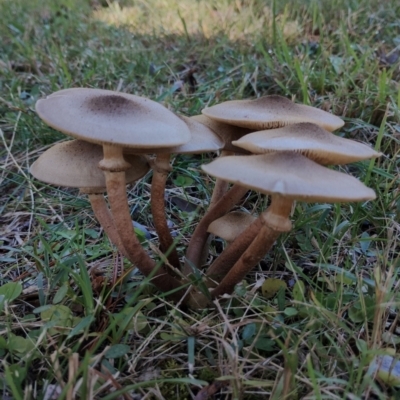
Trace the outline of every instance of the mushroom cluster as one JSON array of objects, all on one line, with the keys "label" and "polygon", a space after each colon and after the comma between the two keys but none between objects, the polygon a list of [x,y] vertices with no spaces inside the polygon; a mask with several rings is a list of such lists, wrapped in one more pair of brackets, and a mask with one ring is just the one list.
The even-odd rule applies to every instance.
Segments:
[{"label": "mushroom cluster", "polygon": [[[168,292],[171,298],[193,307],[205,307],[214,298],[233,291],[234,287],[268,252],[280,233],[290,231],[292,226],[289,217],[294,201],[317,202],[351,202],[375,199],[375,193],[354,177],[329,169],[325,165],[338,165],[376,157],[380,155],[367,145],[339,137],[331,132],[341,127],[344,121],[330,113],[308,106],[297,104],[283,97],[272,95],[253,100],[228,101],[203,110],[201,115],[190,117],[178,116],[158,103],[142,97],[107,90],[77,88],[58,91],[37,102],[36,111],[43,122],[75,139],[51,147],[31,165],[31,173],[36,178],[50,184],[80,188],[81,193],[88,195],[94,213],[113,245],[162,291]],[[185,255],[179,254],[168,226],[164,200],[164,193],[168,175],[172,169],[171,154],[218,152],[220,157],[202,167],[203,171],[217,179],[208,209],[197,225],[192,235]],[[151,210],[161,252],[165,255],[160,262],[146,250],[138,239],[133,228],[126,191],[126,185],[143,177],[151,169],[153,174],[151,185]],[[249,189],[270,196],[270,206],[258,216],[236,211],[230,212]],[[203,275],[197,274],[208,254],[208,240],[210,233],[220,237],[229,244],[207,269]],[[197,290],[196,280],[199,276],[210,289],[211,297]]]}]

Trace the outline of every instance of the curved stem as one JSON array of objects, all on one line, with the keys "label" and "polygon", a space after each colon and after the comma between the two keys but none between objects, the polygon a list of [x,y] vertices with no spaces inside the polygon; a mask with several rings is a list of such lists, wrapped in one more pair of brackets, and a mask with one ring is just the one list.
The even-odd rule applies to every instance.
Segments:
[{"label": "curved stem", "polygon": [[[225,293],[232,293],[236,284],[240,282],[246,275],[265,255],[271,248],[281,232],[287,230],[288,224],[288,217],[290,213],[293,201],[274,195],[273,194],[271,204],[267,211],[262,214],[262,227],[258,234],[250,245],[222,280],[220,284],[211,293],[213,298],[217,297]],[[281,230],[279,226],[274,226],[277,220],[287,223]],[[271,224],[275,227],[270,227]]]},{"label": "curved stem", "polygon": [[[129,260],[146,276],[153,276],[152,281],[159,289],[165,292],[175,289],[181,286],[181,282],[169,275],[162,265],[155,271],[157,265],[153,259],[148,255],[141,245],[134,231],[129,210],[125,188],[125,172],[113,172],[105,171],[106,183],[111,209],[116,228],[120,236],[123,246],[127,253]],[[175,299],[180,299],[183,295],[185,291],[181,290],[171,295]]]},{"label": "curved stem", "polygon": [[252,242],[260,231],[263,225],[262,219],[260,216],[226,248],[211,265],[206,272],[206,276],[214,280],[218,281],[220,277],[225,276]]},{"label": "curved stem", "polygon": [[[210,201],[209,208],[211,209],[218,201],[228,190],[229,186],[229,182],[223,180],[219,178],[216,178],[215,184]],[[225,150],[222,150],[220,155],[219,157],[229,156],[234,154],[234,152]]]},{"label": "curved stem", "polygon": [[161,252],[167,255],[169,263],[176,268],[180,269],[180,263],[178,254],[176,249],[174,246],[174,241],[171,235],[167,222],[165,210],[165,203],[164,199],[165,187],[168,175],[171,170],[170,161],[170,154],[158,154],[153,161],[153,175],[151,187],[151,209],[155,228],[159,238]]},{"label": "curved stem", "polygon": [[[229,182],[223,180],[219,178],[216,178],[215,185],[213,189],[212,195],[210,200],[209,209],[211,209],[218,201],[228,190],[229,186]],[[199,267],[200,266],[206,263],[209,253],[209,249],[210,245],[213,235],[209,235],[203,247],[199,263]],[[232,151],[222,150],[219,157],[229,156],[235,154]]]},{"label": "curved stem", "polygon": [[209,234],[207,231],[209,225],[216,219],[221,217],[231,210],[249,190],[239,185],[235,184],[214,206],[208,210],[197,226],[191,238],[186,254],[186,260],[183,272],[187,276],[192,273],[192,265],[199,267],[199,263],[203,248],[207,240]]},{"label": "curved stem", "polygon": [[105,232],[112,244],[114,244],[123,255],[128,258],[128,255],[122,244],[122,242],[114,223],[114,221],[106,203],[103,193],[96,194],[92,193],[93,194],[88,194],[88,197],[95,216],[100,224],[103,228]]}]

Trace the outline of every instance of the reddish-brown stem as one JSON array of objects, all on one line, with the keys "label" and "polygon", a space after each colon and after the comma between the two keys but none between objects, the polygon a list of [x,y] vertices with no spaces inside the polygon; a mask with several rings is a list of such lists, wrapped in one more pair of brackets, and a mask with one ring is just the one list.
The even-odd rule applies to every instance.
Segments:
[{"label": "reddish-brown stem", "polygon": [[231,210],[240,200],[244,196],[248,189],[238,185],[234,185],[214,206],[208,210],[197,226],[191,238],[186,254],[186,260],[183,272],[187,276],[192,273],[192,265],[199,267],[199,262],[201,258],[202,251],[209,235],[207,231],[209,225],[216,219],[221,217]]},{"label": "reddish-brown stem", "polygon": [[[260,231],[253,241],[239,259],[222,280],[218,286],[211,293],[213,298],[217,297],[225,293],[229,294],[233,292],[235,285],[241,281],[246,275],[265,255],[270,249],[282,231],[287,231],[289,224],[288,217],[290,213],[293,202],[280,196],[272,196],[271,206],[266,212],[262,214],[262,227]],[[283,223],[282,230],[275,222]]]},{"label": "reddish-brown stem", "polygon": [[[216,180],[212,195],[210,201],[209,208],[211,209],[218,201],[227,191],[229,187],[229,182],[223,180],[219,178],[216,178]],[[218,157],[221,157],[230,156],[234,154],[234,152],[225,150],[222,150],[220,156]]]},{"label": "reddish-brown stem", "polygon": [[[215,183],[213,190],[209,205],[210,210],[218,201],[228,190],[229,186],[229,182],[223,180],[217,177]],[[212,235],[209,235],[203,247],[199,263],[199,266],[205,264],[209,254],[209,247],[212,239]],[[219,157],[229,156],[235,154],[232,151],[222,150]]]},{"label": "reddish-brown stem", "polygon": [[153,171],[153,175],[151,189],[151,209],[153,217],[154,225],[158,235],[160,244],[160,248],[163,253],[167,255],[167,258],[171,265],[180,270],[180,263],[178,254],[176,249],[174,246],[174,241],[171,235],[167,222],[165,210],[165,203],[164,199],[165,187],[168,175],[171,170],[170,161],[170,154],[158,154],[152,163]]},{"label": "reddish-brown stem", "polygon": [[[126,195],[125,186],[125,172],[113,172],[105,171],[107,190],[112,213],[116,228],[119,234],[130,261],[146,276],[153,276],[152,281],[159,289],[165,292],[175,289],[181,286],[181,282],[169,275],[163,266],[160,266],[156,272],[156,263],[146,252],[141,245],[135,233],[133,228]],[[174,293],[173,298],[179,300],[183,295],[183,290]]]},{"label": "reddish-brown stem", "polygon": [[264,224],[256,237],[232,268],[222,280],[218,286],[212,292],[212,297],[217,297],[225,293],[232,293],[236,284],[240,282],[246,275],[262,258],[270,249],[281,232],[273,230]]},{"label": "reddish-brown stem", "polygon": [[115,245],[122,254],[126,257],[128,256],[126,251],[123,246],[121,239],[115,226],[114,221],[106,203],[103,193],[96,194],[92,193],[87,195],[90,202],[94,213],[98,221],[103,228],[111,243]]},{"label": "reddish-brown stem", "polygon": [[218,257],[207,270],[206,276],[218,282],[220,277],[225,276],[252,242],[260,231],[263,225],[262,218],[258,218],[229,245]]}]

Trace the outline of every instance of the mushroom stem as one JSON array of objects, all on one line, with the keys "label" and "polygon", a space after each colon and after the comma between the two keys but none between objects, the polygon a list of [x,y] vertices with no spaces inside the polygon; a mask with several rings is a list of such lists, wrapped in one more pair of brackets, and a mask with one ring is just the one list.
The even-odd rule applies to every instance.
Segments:
[{"label": "mushroom stem", "polygon": [[180,263],[178,254],[174,244],[174,241],[169,230],[166,217],[164,196],[166,183],[168,174],[171,170],[170,159],[170,154],[157,154],[152,163],[153,173],[151,188],[151,209],[155,228],[159,238],[160,246],[161,251],[166,255],[169,262],[176,268],[180,269]]},{"label": "mushroom stem", "polygon": [[293,201],[278,195],[271,195],[271,206],[261,215],[262,223],[262,227],[258,234],[250,245],[222,280],[220,284],[211,293],[213,298],[217,297],[225,293],[232,293],[236,284],[240,282],[245,276],[265,255],[271,248],[281,232],[286,231],[290,228],[290,222],[288,218],[292,207]]},{"label": "mushroom stem", "polygon": [[[229,182],[223,180],[219,178],[216,178],[216,180],[212,195],[210,201],[210,203],[209,208],[213,207],[215,203],[217,203],[220,198],[226,193],[229,187]],[[220,155],[219,157],[229,156],[234,154],[234,152],[225,150],[222,150]]]},{"label": "mushroom stem", "polygon": [[186,254],[186,260],[183,272],[185,276],[189,276],[192,272],[191,264],[199,268],[199,263],[203,248],[207,240],[209,234],[207,231],[209,224],[216,219],[221,217],[231,210],[240,200],[248,190],[242,186],[238,185],[233,185],[231,189],[221,197],[217,203],[211,208],[207,212],[200,221],[195,230],[191,238]]},{"label": "mushroom stem", "polygon": [[[132,166],[124,159],[123,155],[123,151],[122,147],[118,146],[108,145],[103,145],[103,159],[99,163],[99,168],[105,171],[109,171],[116,172],[125,171]],[[126,184],[124,180],[121,186],[125,188]]]},{"label": "mushroom stem", "polygon": [[[152,281],[159,289],[165,292],[175,289],[181,286],[181,282],[170,276],[162,265],[155,271],[157,265],[153,259],[148,255],[141,245],[134,231],[131,220],[125,188],[125,172],[115,172],[105,171],[106,182],[108,195],[115,226],[119,234],[130,261],[135,264],[140,271],[146,276],[153,276]],[[180,299],[183,295],[183,291],[173,293],[173,298]]]},{"label": "mushroom stem", "polygon": [[[225,276],[252,242],[259,232],[263,225],[262,219],[260,216],[228,246],[224,250],[211,265],[206,272],[206,276],[218,282],[220,277]],[[209,286],[215,286],[211,281]]]},{"label": "mushroom stem", "polygon": [[[210,201],[209,208],[212,208],[218,201],[228,190],[229,186],[229,182],[223,180],[217,177],[216,179],[214,187]],[[212,239],[212,235],[209,235],[203,247],[201,257],[199,262],[199,266],[205,264],[209,254],[209,247]],[[235,154],[232,151],[222,150],[219,157],[229,156]]]},{"label": "mushroom stem", "polygon": [[[152,282],[161,290],[165,292],[175,289],[181,286],[181,282],[169,275],[161,264],[156,270],[157,265],[153,259],[149,256],[141,245],[134,231],[132,224],[126,192],[125,188],[126,184],[125,170],[129,168],[130,164],[126,162],[123,156],[123,148],[118,146],[108,145],[103,145],[103,153],[104,157],[99,164],[99,168],[104,171],[106,183],[107,192],[115,227],[122,241],[122,245],[125,249],[129,260],[146,276],[152,276]],[[183,290],[179,290],[171,296],[175,299],[180,299],[184,294]]]},{"label": "mushroom stem", "polygon": [[122,243],[121,239],[115,226],[114,221],[105,201],[103,193],[90,193],[88,197],[95,216],[100,224],[103,228],[105,232],[112,244],[114,244],[123,255],[128,258],[128,255]]}]

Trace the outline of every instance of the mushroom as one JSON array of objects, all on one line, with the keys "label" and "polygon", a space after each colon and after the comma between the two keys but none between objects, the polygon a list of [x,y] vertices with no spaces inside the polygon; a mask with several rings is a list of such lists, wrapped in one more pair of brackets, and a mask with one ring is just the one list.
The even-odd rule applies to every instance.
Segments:
[{"label": "mushroom", "polygon": [[[210,119],[215,120],[215,124],[226,124],[221,127],[221,132],[228,133],[224,136],[228,138],[233,129],[227,127],[234,125],[244,128],[255,130],[280,127],[301,122],[311,122],[329,130],[333,130],[343,126],[344,122],[339,118],[331,114],[313,107],[296,104],[285,98],[277,95],[263,97],[255,100],[248,100],[228,101],[202,110],[202,112],[209,120],[203,118],[202,123],[206,123],[211,127]],[[207,240],[207,233],[206,228],[212,221],[212,215],[223,216],[218,210],[214,210],[212,214],[207,213],[205,218],[199,223],[194,232],[186,254],[187,261],[185,268],[186,274],[189,270],[188,264],[193,264],[197,267],[200,262],[200,247],[204,247]],[[216,191],[218,194],[217,200],[227,189],[229,184],[221,179],[217,178]],[[245,192],[237,187],[235,191],[243,196]],[[240,143],[240,139],[234,140],[232,145],[236,145]],[[215,208],[210,206],[210,212]],[[218,132],[217,127],[214,131]],[[221,203],[220,206],[224,207]]]},{"label": "mushroom", "polygon": [[[242,187],[236,187],[231,193],[227,192],[230,183],[217,178],[206,215],[200,221],[192,235],[186,254],[186,262],[183,270],[185,275],[189,275],[192,271],[193,266],[200,267],[203,257],[208,254],[207,231],[208,227],[213,220],[223,216],[227,212],[243,197],[246,192]],[[199,122],[213,131],[220,137],[223,142],[220,157],[224,157],[236,153],[244,153],[245,151],[239,147],[233,146],[232,141],[252,132],[252,130],[217,121],[204,115],[191,116],[190,119]],[[218,203],[219,205],[215,210],[211,212]]]},{"label": "mushroom", "polygon": [[339,137],[312,123],[299,123],[287,126],[281,128],[259,131],[248,134],[233,142],[233,144],[256,154],[260,154],[278,151],[291,151],[298,152],[319,163],[325,165],[331,164],[336,165],[345,164],[367,159],[379,157],[381,154],[365,144]]},{"label": "mushroom", "polygon": [[[297,152],[321,164],[343,164],[380,156],[381,154],[361,143],[338,137],[314,124],[308,123],[299,123],[280,128],[255,132],[244,136],[233,143],[255,153],[267,153],[279,151],[290,151]],[[236,241],[235,246],[225,249],[208,270],[209,275],[217,279],[216,270],[219,276],[225,275],[256,236],[260,228],[260,224],[256,222],[249,227],[247,232]]]},{"label": "mushroom", "polygon": [[[218,151],[222,148],[223,143],[219,136],[206,126],[193,119],[183,116],[178,116],[187,126],[191,135],[190,141],[182,145],[173,147],[153,149],[141,148],[140,152],[145,153],[154,152],[156,156],[153,162],[153,170],[156,171],[153,176],[152,187],[152,201],[151,205],[156,229],[159,235],[160,239],[161,250],[165,252],[169,249],[173,248],[173,240],[168,227],[164,209],[164,196],[165,186],[169,170],[171,169],[170,164],[170,158],[172,153],[183,154],[197,154],[207,152]],[[179,260],[177,252],[173,249],[167,256],[172,265],[179,268]],[[124,153],[136,152],[136,149],[124,149]],[[163,163],[163,168],[159,168],[161,163]]]},{"label": "mushroom", "polygon": [[[197,225],[195,230],[192,235],[185,257],[186,258],[183,271],[184,275],[188,276],[192,273],[193,267],[199,268],[201,261],[204,247],[207,241],[208,234],[207,230],[210,224],[215,220],[223,216],[235,206],[246,193],[248,189],[239,185],[233,185],[231,189],[222,196],[206,213]],[[236,156],[228,156],[217,159],[220,160],[227,158],[233,158]]]},{"label": "mushroom", "polygon": [[[291,228],[291,223],[288,217],[295,199],[307,202],[339,202],[362,201],[376,198],[374,191],[367,187],[354,177],[326,168],[297,153],[283,152],[263,155],[225,157],[214,161],[207,165],[202,166],[203,170],[210,175],[239,184],[247,188],[271,195],[271,205],[259,217],[261,229],[250,245],[212,293],[213,297],[232,292],[235,286],[262,258],[271,247],[281,232],[288,232]],[[236,246],[234,242],[229,248]],[[213,271],[216,275],[220,271]]]},{"label": "mushroom", "polygon": [[[191,136],[189,141],[181,145],[170,147],[163,147],[150,149],[146,148],[136,149],[127,148],[123,150],[125,154],[147,154],[151,153],[160,154],[199,154],[207,152],[216,152],[222,149],[225,144],[218,134],[206,125],[201,123],[192,117],[188,117],[176,114],[176,116],[184,122],[189,130]],[[241,152],[244,149],[238,148]]]},{"label": "mushroom", "polygon": [[[81,193],[87,194],[95,215],[112,243],[125,255],[127,255],[115,226],[111,215],[105,201],[103,193],[106,191],[106,184],[103,172],[97,167],[99,162],[103,158],[102,146],[79,140],[73,140],[56,144],[44,152],[30,167],[30,172],[36,179],[53,185],[60,186],[79,188]],[[143,177],[149,171],[149,166],[144,157],[132,155],[124,156],[131,166],[126,172],[126,184],[130,183]]]},{"label": "mushroom", "polygon": [[[127,94],[104,90],[77,88],[58,92],[36,102],[36,110],[40,117],[50,126],[68,135],[87,141],[103,145],[103,158],[99,163],[99,168],[104,171],[108,196],[115,224],[129,258],[141,271],[146,276],[154,276],[153,283],[165,292],[180,286],[180,282],[168,274],[164,267],[160,266],[156,272],[156,263],[144,250],[135,234],[132,226],[125,188],[125,171],[131,167],[123,156],[123,148],[153,148],[177,146],[190,141],[190,133],[185,123],[160,104],[145,98]],[[179,294],[175,293],[175,297],[179,299]],[[158,168],[164,168],[164,164]]]},{"label": "mushroom", "polygon": [[[214,120],[204,115],[198,115],[190,117],[190,118],[197,121],[206,126],[217,134],[223,142],[223,146],[221,150],[220,157],[222,157],[236,153],[242,154],[247,152],[243,148],[232,145],[232,141],[240,139],[243,136],[253,131],[252,130],[232,125]],[[210,208],[225,194],[230,184],[217,178],[213,191],[209,206]]]},{"label": "mushroom", "polygon": [[224,102],[202,110],[203,114],[212,119],[234,125],[255,130],[270,129],[301,122],[309,122],[314,123],[329,131],[335,130],[343,126],[343,120],[336,116],[322,110],[309,106],[295,103],[284,97],[276,95],[271,95],[252,100],[237,100]]},{"label": "mushroom", "polygon": [[226,122],[221,122],[211,118],[205,115],[201,114],[190,117],[190,119],[198,122],[204,125],[210,129],[218,135],[222,139],[223,143],[222,151],[233,153],[244,153],[243,149],[232,144],[232,141],[238,140],[245,135],[246,135],[254,131],[251,129],[243,128],[238,126],[232,125]]},{"label": "mushroom", "polygon": [[246,212],[238,211],[234,211],[227,214],[222,217],[215,220],[210,224],[207,230],[210,233],[216,236],[220,237],[226,241],[228,246],[247,228],[258,218]]}]

